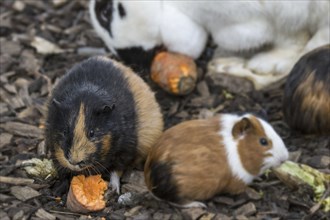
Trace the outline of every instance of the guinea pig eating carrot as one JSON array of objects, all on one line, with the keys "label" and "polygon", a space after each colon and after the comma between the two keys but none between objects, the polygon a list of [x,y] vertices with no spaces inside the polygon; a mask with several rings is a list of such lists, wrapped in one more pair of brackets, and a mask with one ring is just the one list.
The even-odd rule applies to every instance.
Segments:
[{"label": "guinea pig eating carrot", "polygon": [[153,93],[144,81],[131,70],[118,62],[104,57],[92,57],[76,65],[66,74],[61,79],[52,92],[49,104],[46,128],[46,145],[52,152],[60,168],[68,173],[111,173],[110,183],[113,189],[120,193],[120,177],[123,171],[140,160],[145,159],[151,147],[155,143],[162,133],[163,125],[162,115]]},{"label": "guinea pig eating carrot", "polygon": [[208,199],[219,193],[224,193],[237,194],[243,192],[248,184],[257,176],[263,173],[266,169],[277,166],[288,159],[288,152],[282,140],[272,127],[265,121],[250,114],[246,114],[242,116],[227,114],[223,114],[216,117],[204,120],[193,120],[184,122],[165,131],[148,155],[144,170],[146,184],[149,190],[158,198],[168,201],[181,207],[186,207],[205,206],[199,201]]}]

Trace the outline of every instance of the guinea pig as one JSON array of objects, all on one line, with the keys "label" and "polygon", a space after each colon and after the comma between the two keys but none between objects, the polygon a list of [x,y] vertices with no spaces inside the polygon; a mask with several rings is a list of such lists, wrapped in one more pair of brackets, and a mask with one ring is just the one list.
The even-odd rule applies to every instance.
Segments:
[{"label": "guinea pig", "polygon": [[153,93],[144,81],[127,67],[116,61],[103,57],[92,57],[76,65],[63,76],[53,90],[50,98],[46,123],[45,142],[48,149],[50,149],[59,167],[66,172],[79,173],[111,173],[110,182],[113,189],[120,193],[120,176],[125,169],[146,158],[151,147],[161,135],[163,128],[163,121],[161,112]]},{"label": "guinea pig", "polygon": [[111,51],[127,63],[135,60],[137,64],[149,63],[155,53],[154,49],[162,46],[169,51],[186,55],[196,59],[201,55],[207,43],[209,35],[222,53],[226,55],[215,62],[217,72],[224,70],[228,74],[241,77],[248,76],[255,82],[262,88],[286,76],[301,55],[317,47],[330,43],[329,1],[316,1],[312,0],[300,1],[171,1],[154,0],[150,1],[101,0],[90,0],[89,9],[91,22],[96,32],[103,40]]},{"label": "guinea pig", "polygon": [[316,49],[305,55],[297,62],[291,71],[286,82],[284,94],[283,109],[285,119],[291,128],[303,132],[303,133],[330,134],[330,44]]},{"label": "guinea pig", "polygon": [[277,166],[288,159],[288,152],[281,138],[267,122],[251,114],[246,114],[242,116],[230,114],[223,114],[207,119],[186,121],[166,130],[149,153],[145,165],[144,172],[146,185],[153,195],[162,200],[183,208],[206,206],[201,201],[209,199],[217,194],[222,193],[237,194],[243,192],[248,184],[250,184],[255,177],[263,173],[266,169]]}]

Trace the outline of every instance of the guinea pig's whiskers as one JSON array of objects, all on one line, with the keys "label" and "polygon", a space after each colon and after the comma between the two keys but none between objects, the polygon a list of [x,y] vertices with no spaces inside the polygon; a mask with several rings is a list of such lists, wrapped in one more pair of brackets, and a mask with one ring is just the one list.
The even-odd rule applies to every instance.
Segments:
[{"label": "guinea pig's whiskers", "polygon": [[88,166],[85,170],[84,168],[84,171],[88,171],[87,172],[90,177],[91,173],[89,168]]},{"label": "guinea pig's whiskers", "polygon": [[93,163],[90,167],[93,172],[93,173],[98,174],[99,174],[97,170],[94,165]]},{"label": "guinea pig's whiskers", "polygon": [[103,165],[99,162],[98,161],[94,161],[103,169],[101,170],[105,170],[110,176],[111,174],[111,172]]},{"label": "guinea pig's whiskers", "polygon": [[101,174],[101,171],[98,169],[97,165],[96,165],[93,163],[92,162],[92,166],[94,170],[97,174]]}]

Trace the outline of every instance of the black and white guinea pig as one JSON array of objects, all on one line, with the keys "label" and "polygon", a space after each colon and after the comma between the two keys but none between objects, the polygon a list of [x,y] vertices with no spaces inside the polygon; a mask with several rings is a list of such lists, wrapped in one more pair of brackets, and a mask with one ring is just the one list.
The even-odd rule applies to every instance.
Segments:
[{"label": "black and white guinea pig", "polygon": [[82,173],[91,174],[97,172],[107,173],[111,172],[110,184],[119,194],[120,186],[120,176],[125,169],[135,163],[145,159],[151,147],[159,138],[163,129],[163,121],[161,112],[152,92],[143,80],[128,68],[116,61],[103,57],[92,57],[76,65],[63,76],[53,90],[49,103],[45,137],[47,148],[51,150],[57,164],[64,173]]},{"label": "black and white guinea pig", "polygon": [[257,176],[263,173],[266,169],[277,166],[288,159],[288,152],[282,140],[269,123],[250,114],[240,116],[229,114],[222,114],[212,118],[201,120],[192,120],[181,123],[165,131],[148,155],[144,170],[145,180],[147,186],[154,196],[158,198],[169,202],[180,207],[187,207],[204,206],[204,204],[197,201],[207,200],[220,193],[226,193],[235,194],[243,192],[248,184]]},{"label": "black and white guinea pig", "polygon": [[283,110],[285,118],[291,128],[305,133],[326,134],[330,135],[330,44],[316,49],[306,54],[295,64],[289,75],[286,83],[284,95]]},{"label": "black and white guinea pig", "polygon": [[155,53],[155,48],[164,47],[169,51],[187,55],[193,58],[197,58],[203,53],[209,34],[221,50],[241,57],[241,52],[258,51],[263,47],[271,45],[273,49],[267,53],[254,55],[246,63],[248,70],[262,74],[288,74],[301,51],[307,51],[330,42],[329,1],[316,1],[312,0],[300,1],[269,1],[265,0],[253,1],[171,1],[155,0],[151,1],[99,0],[91,0],[89,7],[91,22],[95,30],[112,52],[128,63],[132,62],[136,64],[149,64]]}]

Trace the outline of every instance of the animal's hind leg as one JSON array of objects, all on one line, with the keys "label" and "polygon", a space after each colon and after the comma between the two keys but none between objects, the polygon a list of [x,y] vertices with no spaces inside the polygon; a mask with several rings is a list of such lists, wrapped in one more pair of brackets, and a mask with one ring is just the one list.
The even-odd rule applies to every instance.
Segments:
[{"label": "animal's hind leg", "polygon": [[253,56],[247,63],[247,68],[259,75],[281,75],[286,76],[291,70],[294,65],[301,56],[302,51],[309,39],[309,34],[305,32],[301,32],[294,36],[287,35],[279,36],[275,44],[274,43],[274,48],[268,51],[261,52]]},{"label": "animal's hind leg", "polygon": [[246,67],[246,60],[241,58],[235,57],[231,57],[227,58],[219,58],[212,61],[208,64],[208,70],[214,72],[221,74],[227,74],[232,76],[245,78],[253,82],[255,89],[261,89],[283,78],[283,76],[281,75],[272,75],[274,74],[266,75],[260,75],[255,73],[250,69]]},{"label": "animal's hind leg", "polygon": [[305,47],[303,52],[304,54],[309,52],[314,49],[325,45],[330,44],[330,29],[329,27],[325,27],[320,29],[316,32],[316,33],[309,41]]}]

